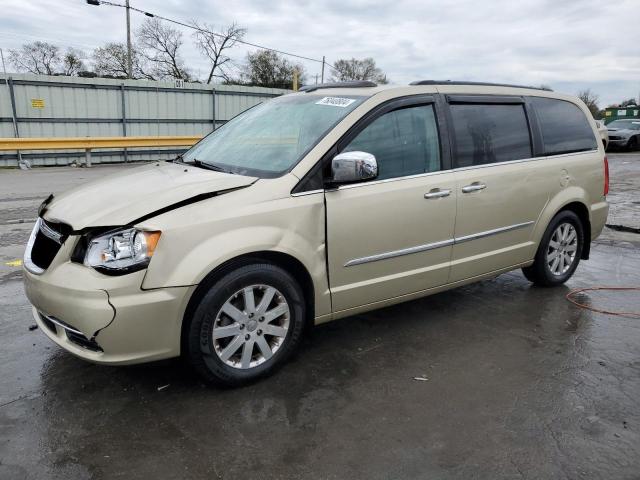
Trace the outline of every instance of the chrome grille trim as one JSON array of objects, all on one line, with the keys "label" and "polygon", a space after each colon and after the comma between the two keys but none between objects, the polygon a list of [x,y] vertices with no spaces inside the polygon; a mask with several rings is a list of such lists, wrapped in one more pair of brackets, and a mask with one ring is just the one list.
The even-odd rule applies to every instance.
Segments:
[{"label": "chrome grille trim", "polygon": [[40,219],[41,220],[39,225],[40,231],[46,236],[57,243],[62,245],[62,241],[63,235],[57,232],[48,226],[46,222]]},{"label": "chrome grille trim", "polygon": [[74,328],[52,316],[46,315],[41,312],[37,313],[43,318],[67,331],[80,335],[86,338],[84,333]]},{"label": "chrome grille trim", "polygon": [[42,219],[38,218],[36,222],[32,231],[25,250],[23,261],[25,268],[31,273],[37,275],[41,275],[45,270],[41,268],[34,264],[31,258],[31,254],[35,241],[37,234],[40,230]]}]

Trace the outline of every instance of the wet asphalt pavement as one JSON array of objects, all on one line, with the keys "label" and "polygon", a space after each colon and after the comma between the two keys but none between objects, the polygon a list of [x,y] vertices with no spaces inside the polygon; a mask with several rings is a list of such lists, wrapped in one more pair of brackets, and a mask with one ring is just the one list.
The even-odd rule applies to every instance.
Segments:
[{"label": "wet asphalt pavement", "polygon": [[[219,390],[203,386],[178,360],[116,369],[84,363],[54,345],[41,332],[28,330],[33,323],[22,287],[20,269],[10,262],[21,257],[38,203],[51,191],[55,192],[122,167],[84,169],[54,168],[27,172],[0,170],[0,479],[146,479],[150,478],[461,479],[479,478],[496,479],[640,479],[640,320],[596,313],[575,307],[564,298],[571,288],[598,286],[640,286],[640,234],[607,230],[592,248],[591,260],[581,263],[575,276],[563,287],[550,289],[532,288],[519,271],[416,301],[330,323],[315,329],[296,358],[276,375],[255,385],[235,390]],[[612,175],[612,224],[640,225],[640,154],[609,155]],[[640,312],[639,292],[592,292],[576,298],[600,309]]]}]

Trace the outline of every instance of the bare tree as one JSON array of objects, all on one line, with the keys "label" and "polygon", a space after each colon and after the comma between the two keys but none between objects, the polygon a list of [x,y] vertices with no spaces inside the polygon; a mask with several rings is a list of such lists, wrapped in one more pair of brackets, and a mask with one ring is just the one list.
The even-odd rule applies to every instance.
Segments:
[{"label": "bare tree", "polygon": [[19,71],[27,72],[35,74],[40,74],[53,75],[58,73],[62,61],[59,47],[55,45],[40,41],[36,41],[32,43],[24,44],[19,50],[10,50],[9,57],[9,62]]},{"label": "bare tree", "polygon": [[61,74],[69,76],[76,76],[82,71],[86,71],[85,66],[83,61],[86,57],[85,53],[79,50],[73,48],[69,48],[66,52],[62,58],[62,65]]},{"label": "bare tree", "polygon": [[239,26],[235,22],[227,27],[219,34],[214,33],[214,28],[210,25],[206,23],[200,24],[194,20],[192,25],[198,29],[193,35],[196,45],[202,54],[208,58],[211,66],[205,83],[210,84],[214,78],[220,78],[224,80],[228,80],[230,75],[226,67],[231,60],[225,51],[230,49],[235,46],[237,42],[243,38],[247,30]]},{"label": "bare tree", "polygon": [[261,50],[256,52],[247,54],[246,63],[241,74],[241,83],[257,86],[280,88],[292,88],[294,75],[297,70],[300,85],[304,83],[306,76],[305,70],[303,66],[298,64],[293,64],[276,52],[269,50]]},{"label": "bare tree", "polygon": [[386,75],[377,67],[374,59],[369,57],[361,60],[353,58],[349,59],[341,59],[336,61],[332,70],[332,81],[368,80],[383,84],[389,83]]},{"label": "bare tree", "polygon": [[593,92],[589,88],[581,91],[577,93],[578,98],[583,101],[592,114],[595,119],[598,115],[600,110],[598,106],[599,96]]},{"label": "bare tree", "polygon": [[[127,78],[128,74],[127,69],[127,48],[125,44],[121,43],[108,43],[101,47],[97,47],[92,54],[96,75],[104,77]],[[135,45],[132,49],[132,68],[133,66],[132,78],[137,79],[142,79],[155,80],[154,75],[150,72],[150,68],[145,58],[140,55]]]},{"label": "bare tree", "polygon": [[181,32],[165,24],[160,20],[156,18],[148,18],[140,27],[137,32],[140,54],[144,56],[152,65],[152,73],[155,78],[172,78],[189,80],[190,76],[180,56],[179,50],[183,43]]}]

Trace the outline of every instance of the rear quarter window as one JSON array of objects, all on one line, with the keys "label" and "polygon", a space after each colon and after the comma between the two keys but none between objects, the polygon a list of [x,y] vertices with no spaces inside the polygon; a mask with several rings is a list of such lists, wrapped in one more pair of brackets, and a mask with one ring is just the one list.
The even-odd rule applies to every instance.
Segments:
[{"label": "rear quarter window", "polygon": [[545,154],[550,155],[592,150],[597,149],[597,142],[590,124],[583,111],[573,103],[562,100],[536,97],[531,99],[538,118]]}]

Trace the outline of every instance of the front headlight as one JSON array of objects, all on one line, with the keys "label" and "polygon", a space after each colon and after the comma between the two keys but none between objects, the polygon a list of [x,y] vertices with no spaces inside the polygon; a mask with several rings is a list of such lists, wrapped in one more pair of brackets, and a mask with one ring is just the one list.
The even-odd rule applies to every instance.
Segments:
[{"label": "front headlight", "polygon": [[91,238],[87,247],[83,263],[88,266],[107,273],[126,273],[145,268],[153,255],[161,234],[159,231],[144,231],[133,228],[128,228],[114,231]]}]

